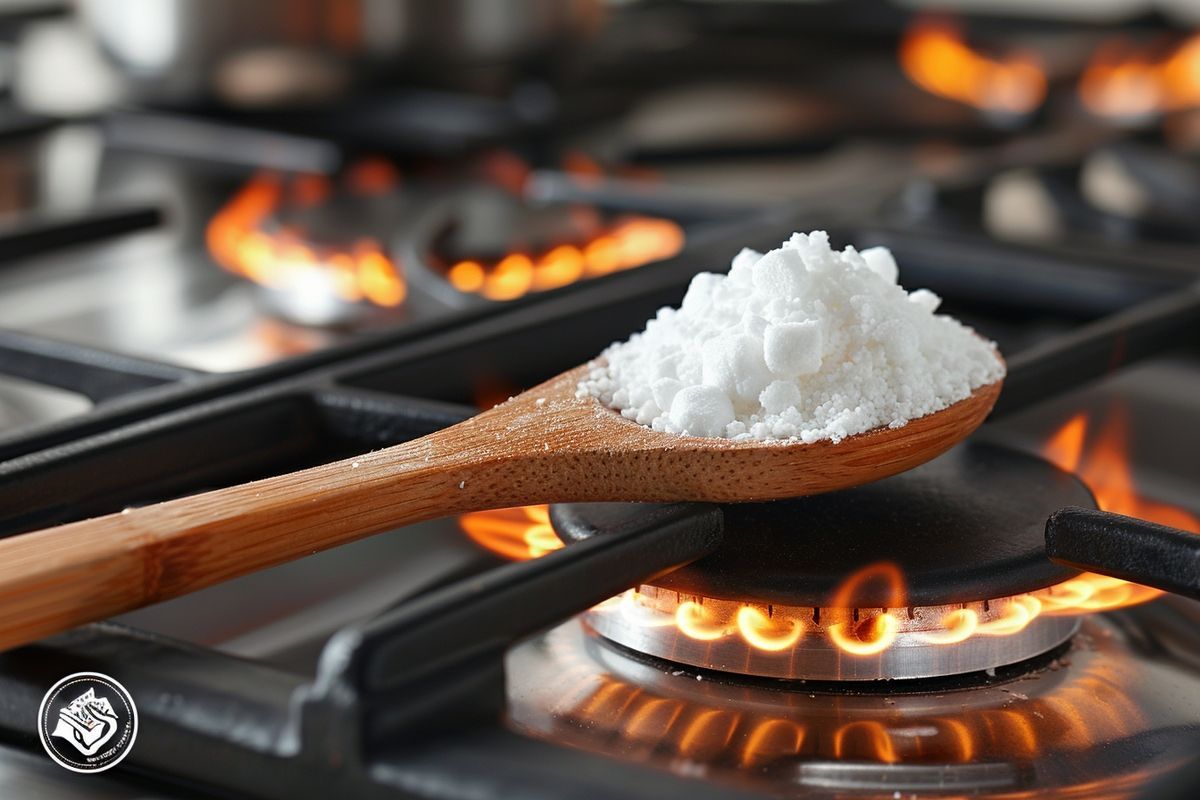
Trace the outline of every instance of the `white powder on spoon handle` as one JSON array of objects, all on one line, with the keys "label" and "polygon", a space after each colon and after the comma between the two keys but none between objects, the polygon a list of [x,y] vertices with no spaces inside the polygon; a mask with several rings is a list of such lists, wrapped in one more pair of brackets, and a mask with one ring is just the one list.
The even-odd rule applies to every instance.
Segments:
[{"label": "white powder on spoon handle", "polygon": [[577,389],[580,397],[593,396],[636,422],[667,433],[748,440],[837,441],[881,426],[898,427],[967,398],[974,390],[1003,378],[1005,369],[993,345],[950,316],[934,314],[941,300],[929,290],[906,291],[897,284],[898,268],[887,248],[832,250],[825,231],[794,235],[781,247],[764,254],[745,249],[735,257],[728,275],[701,273],[694,277],[679,309],[661,308],[642,332],[607,348]]}]

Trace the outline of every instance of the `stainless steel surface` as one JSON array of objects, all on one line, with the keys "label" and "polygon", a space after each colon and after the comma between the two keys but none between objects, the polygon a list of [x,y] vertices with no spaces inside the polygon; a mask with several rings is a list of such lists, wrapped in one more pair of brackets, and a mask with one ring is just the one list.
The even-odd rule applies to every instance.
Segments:
[{"label": "stainless steel surface", "polygon": [[[1023,661],[1059,646],[1078,630],[1078,618],[1065,616],[1037,616],[1014,633],[1003,627],[1026,613],[1013,598],[959,605],[892,610],[888,615],[896,627],[894,639],[875,652],[852,653],[831,640],[830,628],[838,631],[857,624],[869,625],[882,611],[839,609],[789,609],[773,606],[769,620],[765,610],[748,624],[737,614],[742,604],[705,599],[702,606],[716,623],[706,623],[703,631],[689,635],[675,622],[679,605],[674,592],[654,592],[653,587],[641,587],[638,598],[651,597],[643,602],[627,599],[599,607],[585,615],[589,624],[605,638],[636,651],[677,663],[717,671],[774,678],[846,681],[925,678],[982,671]],[[963,610],[970,610],[981,632],[990,625],[1002,633],[989,635],[979,632],[960,640],[941,621]],[[769,626],[771,632],[756,632],[755,625]]]},{"label": "stainless steel surface", "polygon": [[425,523],[378,535],[126,614],[116,619],[127,624],[248,658],[263,660],[300,673],[313,672],[318,654],[330,635],[347,624],[369,618],[450,578],[495,566],[495,557],[466,538],[453,519]]},{"label": "stainless steel surface", "polygon": [[85,412],[93,405],[83,396],[63,390],[9,377],[0,377],[0,431],[15,430],[25,426],[56,419],[61,419]]}]

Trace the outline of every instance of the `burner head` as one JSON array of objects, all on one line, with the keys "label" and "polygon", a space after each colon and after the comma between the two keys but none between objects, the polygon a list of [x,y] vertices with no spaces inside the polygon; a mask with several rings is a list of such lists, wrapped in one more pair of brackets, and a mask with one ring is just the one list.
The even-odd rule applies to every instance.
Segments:
[{"label": "burner head", "polygon": [[449,304],[458,305],[477,296],[494,301],[514,300],[529,293],[547,291],[614,272],[631,269],[674,256],[683,246],[685,235],[682,225],[674,220],[630,211],[605,210],[582,203],[533,203],[516,194],[486,185],[463,188],[437,199],[398,243],[398,258],[425,287]]},{"label": "burner head", "polygon": [[[830,494],[759,504],[724,505],[725,541],[713,554],[655,580],[658,588],[704,597],[810,607],[826,606],[843,581],[857,569],[879,561],[897,565],[905,578],[908,605],[933,606],[1011,596],[1049,586],[1077,575],[1079,571],[1054,564],[1045,556],[1044,531],[1047,516],[1065,506],[1096,507],[1091,493],[1079,479],[1034,456],[990,445],[965,444],[918,468],[869,485]],[[551,507],[551,520],[558,535],[566,541],[577,541],[635,523],[646,507],[636,504],[572,504]],[[855,600],[862,607],[894,605],[889,585],[868,581],[856,591]]]},{"label": "burner head", "polygon": [[559,205],[533,206],[506,192],[490,188],[481,188],[463,193],[435,244],[436,253],[448,264],[464,259],[495,261],[512,252],[533,253],[544,252],[560,244],[581,244],[600,230],[602,223],[599,213],[589,208]]},{"label": "burner head", "polygon": [[[709,556],[661,577],[587,613],[588,623],[604,638],[646,655],[719,671],[769,677],[843,681],[921,678],[975,672],[1023,661],[1061,645],[1078,627],[1077,618],[1052,612],[1070,605],[1070,591],[1057,586],[1080,573],[1051,563],[1045,556],[1043,540],[1046,517],[1066,505],[1095,505],[1083,483],[1038,458],[994,446],[966,444],[910,472],[847,491],[771,503],[723,506],[725,543]],[[551,520],[562,539],[570,541],[637,526],[647,506],[632,504],[589,504],[552,507]],[[694,505],[697,515],[710,506]]]}]

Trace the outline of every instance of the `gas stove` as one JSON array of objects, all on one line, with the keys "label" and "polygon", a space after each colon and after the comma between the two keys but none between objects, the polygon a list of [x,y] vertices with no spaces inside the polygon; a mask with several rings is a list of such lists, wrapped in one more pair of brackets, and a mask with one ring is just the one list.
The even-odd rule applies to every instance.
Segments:
[{"label": "gas stove", "polygon": [[[589,358],[680,297],[694,273],[722,268],[744,246],[768,250],[797,230],[826,229],[835,243],[891,248],[906,286],[936,290],[948,311],[999,343],[1011,370],[993,416],[972,439],[922,467],[852,490],[762,504],[571,504],[486,510],[397,529],[0,654],[0,794],[25,797],[413,797],[1192,798],[1200,787],[1199,475],[1194,440],[1200,413],[1200,238],[1190,217],[1197,189],[1196,89],[1177,82],[1196,45],[1181,23],[1146,16],[1125,26],[985,16],[935,18],[868,1],[816,9],[775,4],[622,3],[569,66],[497,89],[368,85],[321,112],[135,99],[81,117],[30,111],[13,95],[0,122],[0,167],[14,177],[0,198],[8,217],[0,245],[0,535],[10,536],[365,453],[442,429]],[[116,678],[139,708],[139,734],[126,759],[104,775],[74,775],[47,759],[38,739],[39,702],[56,680],[83,671]],[[54,9],[0,25],[5,42],[32,26],[77,24]]]}]

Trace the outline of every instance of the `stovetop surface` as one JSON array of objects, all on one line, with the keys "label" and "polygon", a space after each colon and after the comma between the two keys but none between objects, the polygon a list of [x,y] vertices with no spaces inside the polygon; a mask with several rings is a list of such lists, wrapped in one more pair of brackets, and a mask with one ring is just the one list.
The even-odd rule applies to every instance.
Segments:
[{"label": "stovetop surface", "polygon": [[[0,326],[35,341],[52,340],[129,357],[143,384],[89,398],[70,381],[0,375],[0,438],[16,489],[43,515],[13,522],[13,531],[177,496],[373,449],[432,430],[584,360],[613,338],[624,337],[659,304],[678,302],[690,273],[724,267],[740,245],[768,246],[794,228],[828,226],[841,242],[894,246],[906,286],[927,285],[945,296],[945,308],[999,343],[1005,354],[1021,353],[1139,300],[1200,278],[1197,231],[1175,214],[1178,186],[1146,199],[1146,191],[1197,160],[1193,149],[1160,164],[1165,146],[1157,130],[1100,125],[1060,102],[1031,119],[1000,118],[917,92],[894,75],[878,80],[854,114],[832,103],[847,77],[813,93],[754,79],[763,64],[732,45],[743,70],[738,81],[663,79],[609,115],[534,146],[522,135],[492,145],[533,169],[520,203],[587,206],[671,218],[687,235],[682,256],[509,303],[462,296],[437,279],[414,282],[401,309],[361,308],[307,325],[273,292],[219,267],[205,240],[208,223],[256,170],[130,142],[127,133],[143,113],[188,124],[210,115],[124,108],[94,120],[54,121],[28,135],[0,137],[0,164],[18,178],[0,202],[11,227],[0,233],[0,248],[45,223],[34,252],[12,251],[0,267]],[[1199,728],[1197,645],[1168,616],[1195,620],[1200,605],[1172,598],[1089,618],[1071,648],[1021,673],[962,686],[878,695],[766,685],[637,657],[594,638],[580,620],[556,618],[508,653],[508,727],[524,736],[665,773],[727,788],[826,796],[853,789],[894,796],[876,777],[881,763],[910,772],[904,785],[945,796],[948,780],[996,793],[1038,789],[1037,775],[1053,775],[1067,797],[1101,797],[1092,776],[1113,772],[1106,793],[1132,797],[1160,762],[1103,764],[1104,753],[1167,751]],[[124,615],[116,622],[258,665],[293,688],[319,675],[329,637],[364,620],[385,621],[439,590],[491,576],[508,561],[473,537],[468,520],[445,519],[396,530]],[[1160,517],[1179,527],[1200,518],[1200,466],[1194,448],[1200,411],[1200,338],[1191,336],[1156,355],[986,425],[976,438],[1063,463],[1059,436],[1072,421],[1084,419],[1075,470],[1109,511]],[[3,796],[153,798],[207,796],[190,779],[164,780],[146,763],[82,781],[51,764],[28,738],[7,728],[0,756],[0,792]],[[473,150],[451,156],[390,152],[404,179],[387,253],[401,253],[446,196],[485,181],[463,164],[494,163]],[[679,719],[721,720],[743,714],[739,751],[695,753],[663,733]],[[1019,743],[983,734],[988,722],[1038,726],[1034,713],[1056,715],[1054,747],[1011,756]],[[497,744],[483,764],[465,736],[428,763],[469,765],[447,793],[471,794],[476,767],[503,771]],[[71,243],[60,226],[117,209],[145,212],[127,229]],[[1127,719],[1072,717],[1080,687],[1127,692]],[[563,153],[589,148],[619,168],[590,184],[564,166]],[[434,766],[410,763],[389,743],[400,785],[420,793],[441,779]],[[881,720],[890,721],[903,753],[868,752]],[[808,759],[757,758],[791,735]],[[36,678],[0,665],[21,694]],[[85,493],[65,486],[99,472],[105,481]],[[39,473],[62,469],[62,501]],[[893,60],[872,44],[861,70]],[[936,767],[952,739],[956,769]],[[236,115],[217,114],[216,125],[242,124]],[[693,51],[674,68],[699,68]],[[856,756],[839,764],[838,740]],[[464,173],[439,179],[447,162]],[[1055,690],[1076,692],[1065,706]]]}]

